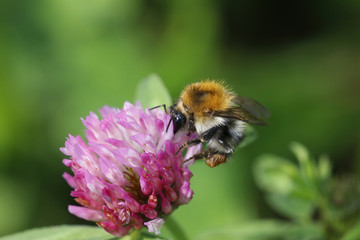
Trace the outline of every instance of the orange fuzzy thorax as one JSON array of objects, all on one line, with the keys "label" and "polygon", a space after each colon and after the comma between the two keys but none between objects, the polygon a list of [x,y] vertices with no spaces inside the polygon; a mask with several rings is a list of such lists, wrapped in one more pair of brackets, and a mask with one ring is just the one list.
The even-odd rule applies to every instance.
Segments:
[{"label": "orange fuzzy thorax", "polygon": [[229,90],[222,84],[218,82],[214,81],[203,81],[197,83],[191,84],[186,87],[182,93],[180,98],[185,106],[190,110],[188,111],[194,113],[195,116],[199,117],[203,116],[204,113],[212,111],[224,110],[229,107],[233,96]]}]

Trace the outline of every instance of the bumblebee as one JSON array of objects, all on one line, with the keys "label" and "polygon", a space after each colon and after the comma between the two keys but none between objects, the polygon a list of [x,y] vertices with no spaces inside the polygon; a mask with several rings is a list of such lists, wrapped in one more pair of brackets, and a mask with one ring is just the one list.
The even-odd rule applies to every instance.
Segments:
[{"label": "bumblebee", "polygon": [[229,90],[223,83],[208,80],[191,84],[185,87],[176,103],[166,110],[171,117],[170,121],[173,125],[174,133],[183,130],[188,131],[188,135],[194,132],[198,133],[198,138],[187,142],[179,148],[178,153],[184,148],[201,143],[206,143],[206,149],[202,152],[193,156],[185,161],[192,159],[206,159],[206,164],[212,168],[226,162],[227,158],[232,155],[235,149],[245,137],[245,130],[246,124],[263,125],[267,125],[270,114],[266,107],[254,100],[239,96]]}]

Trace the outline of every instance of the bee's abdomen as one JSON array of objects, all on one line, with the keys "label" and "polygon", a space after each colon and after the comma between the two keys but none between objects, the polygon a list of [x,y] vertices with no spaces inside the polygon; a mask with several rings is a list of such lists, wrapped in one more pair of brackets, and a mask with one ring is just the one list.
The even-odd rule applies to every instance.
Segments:
[{"label": "bee's abdomen", "polygon": [[233,119],[229,119],[229,120],[226,125],[220,126],[217,131],[213,138],[209,141],[208,148],[214,151],[229,154],[231,154],[234,150],[244,138],[245,137],[244,132],[245,127],[245,123],[238,120]]},{"label": "bee's abdomen", "polygon": [[228,126],[227,136],[226,136],[229,141],[229,145],[230,144],[234,147],[235,147],[244,139],[245,135],[245,123],[241,121],[237,120],[231,120],[231,121]]}]

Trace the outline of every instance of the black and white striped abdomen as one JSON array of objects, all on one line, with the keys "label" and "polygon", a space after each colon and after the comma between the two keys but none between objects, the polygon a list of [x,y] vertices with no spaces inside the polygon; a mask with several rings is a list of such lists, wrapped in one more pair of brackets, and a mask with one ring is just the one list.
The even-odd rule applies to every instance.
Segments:
[{"label": "black and white striped abdomen", "polygon": [[238,120],[236,119],[227,119],[227,122],[223,125],[218,126],[218,128],[216,134],[214,134],[213,138],[209,141],[207,147],[211,150],[217,152],[229,154],[233,153],[234,149],[238,146],[245,136],[244,134],[245,130],[246,123]]}]

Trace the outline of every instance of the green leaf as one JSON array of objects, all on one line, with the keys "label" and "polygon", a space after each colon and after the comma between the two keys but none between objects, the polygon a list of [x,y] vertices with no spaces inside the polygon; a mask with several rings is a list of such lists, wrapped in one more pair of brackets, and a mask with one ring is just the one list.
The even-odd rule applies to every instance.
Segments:
[{"label": "green leaf", "polygon": [[260,220],[237,226],[218,229],[212,229],[205,232],[197,236],[193,239],[202,240],[249,240],[281,240],[279,239],[288,240],[317,240],[322,239],[322,235],[321,228],[315,224],[311,225],[299,225],[288,223],[283,221],[269,220]]},{"label": "green leaf", "polygon": [[[0,240],[111,240],[120,239],[108,233],[99,227],[85,226],[79,226],[59,225],[61,226],[56,226],[39,228],[33,229],[3,237],[0,238]],[[130,240],[130,237],[125,237],[121,240]]]},{"label": "green leaf", "polygon": [[272,208],[282,215],[291,219],[300,221],[309,220],[311,217],[313,213],[314,207],[313,201],[309,199],[300,198],[291,194],[287,195],[273,194],[268,194],[266,198],[267,201]]},{"label": "green leaf", "polygon": [[169,107],[172,103],[172,100],[170,95],[167,89],[159,76],[155,74],[152,74],[147,77],[141,80],[138,84],[136,91],[135,100],[136,100],[140,101],[143,107],[153,107],[164,104]]},{"label": "green leaf", "polygon": [[3,237],[0,238],[0,240],[121,240],[165,240],[167,239],[150,233],[146,231],[134,231],[127,235],[121,238],[116,237],[108,233],[103,229],[99,227],[86,226],[72,225],[59,225],[61,226],[56,226],[39,228],[33,229]]},{"label": "green leaf", "polygon": [[161,237],[157,235],[155,235],[145,231],[142,231],[140,235],[136,240],[168,240],[167,238]]},{"label": "green leaf", "polygon": [[323,180],[327,180],[330,179],[331,175],[331,165],[329,157],[326,155],[321,155],[319,159],[318,166],[319,177]]},{"label": "green leaf", "polygon": [[309,153],[305,146],[297,142],[293,142],[290,144],[290,148],[297,158],[301,165],[302,164],[306,164],[309,160]]},{"label": "green leaf", "polygon": [[310,219],[314,206],[314,194],[303,179],[297,166],[288,160],[269,154],[264,154],[257,159],[254,170],[255,180],[259,187],[267,192],[266,200],[270,206],[281,214],[295,220],[306,220]]},{"label": "green leaf", "polygon": [[283,239],[290,240],[327,240],[323,231],[321,224],[312,223],[310,224],[288,224],[288,235]]},{"label": "green leaf", "polygon": [[341,239],[342,240],[359,240],[360,238],[360,222],[359,220],[356,224],[347,231]]},{"label": "green leaf", "polygon": [[316,181],[317,175],[317,168],[306,147],[298,142],[294,142],[290,144],[290,148],[291,150],[297,158],[297,159],[299,163],[302,174],[305,180],[309,182],[310,184],[314,184],[313,181]]},{"label": "green leaf", "polygon": [[298,170],[295,165],[291,163],[287,160],[276,156],[271,154],[264,154],[259,157],[256,161],[254,172],[255,181],[256,181],[259,187],[266,191],[281,194],[287,194],[293,191],[296,187],[296,181],[299,177],[298,174]]}]

